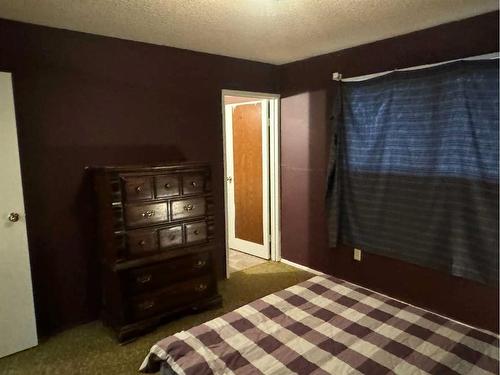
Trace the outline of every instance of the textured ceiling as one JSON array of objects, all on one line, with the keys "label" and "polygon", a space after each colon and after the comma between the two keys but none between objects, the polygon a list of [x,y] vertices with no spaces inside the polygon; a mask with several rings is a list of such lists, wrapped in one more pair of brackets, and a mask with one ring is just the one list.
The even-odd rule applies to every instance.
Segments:
[{"label": "textured ceiling", "polygon": [[358,45],[465,18],[498,9],[498,0],[0,0],[0,17],[19,21],[187,49],[277,64],[285,63]]}]

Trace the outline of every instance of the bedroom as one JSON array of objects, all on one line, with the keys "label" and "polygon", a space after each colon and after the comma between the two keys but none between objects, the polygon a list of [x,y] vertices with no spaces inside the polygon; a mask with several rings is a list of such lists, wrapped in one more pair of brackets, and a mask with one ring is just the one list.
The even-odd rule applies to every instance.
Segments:
[{"label": "bedroom", "polygon": [[[316,6],[300,0],[235,2],[193,2],[187,7],[182,1],[126,2],[0,2],[0,71],[11,73],[17,131],[18,155],[25,216],[21,208],[2,205],[3,230],[9,213],[19,209],[20,223],[26,227],[27,245],[19,249],[29,255],[29,263],[23,263],[24,272],[32,281],[32,296],[38,346],[0,359],[0,373],[136,373],[152,345],[160,339],[209,320],[260,298],[308,279],[312,269],[481,329],[498,333],[498,286],[378,253],[362,250],[360,262],[353,259],[353,248],[348,245],[330,246],[325,198],[329,171],[332,102],[337,83],[331,76],[337,71],[345,78],[490,54],[498,52],[498,5],[496,1],[409,1],[323,2]],[[113,331],[103,326],[100,319],[102,287],[96,228],[95,196],[86,166],[148,164],[181,160],[206,162],[210,166],[214,207],[214,260],[223,306],[165,322],[153,331],[128,344],[120,346]],[[225,278],[226,266],[225,174],[221,95],[223,90],[280,95],[280,177],[281,259],[290,262],[269,262]],[[3,284],[1,306],[14,305],[8,294],[10,276],[7,259],[0,259]],[[2,345],[16,339],[0,332]],[[2,316],[2,331],[12,322]],[[2,254],[12,254],[4,242]]]}]

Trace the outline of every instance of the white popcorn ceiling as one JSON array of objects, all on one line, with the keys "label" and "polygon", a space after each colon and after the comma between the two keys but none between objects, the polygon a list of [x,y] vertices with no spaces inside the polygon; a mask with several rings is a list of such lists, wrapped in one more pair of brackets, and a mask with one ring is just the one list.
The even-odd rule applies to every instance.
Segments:
[{"label": "white popcorn ceiling", "polygon": [[13,20],[114,37],[276,64],[282,64],[422,29],[498,9],[498,0],[0,0],[0,17]]}]

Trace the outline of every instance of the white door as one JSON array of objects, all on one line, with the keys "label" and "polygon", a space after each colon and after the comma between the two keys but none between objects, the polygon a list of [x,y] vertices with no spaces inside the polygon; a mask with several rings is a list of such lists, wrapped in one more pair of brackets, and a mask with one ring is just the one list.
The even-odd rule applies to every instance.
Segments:
[{"label": "white door", "polygon": [[0,181],[0,343],[0,357],[8,355],[37,345],[37,337],[28,246],[26,228],[17,136],[11,74],[0,71],[0,169],[2,177]]},{"label": "white door", "polygon": [[266,259],[270,259],[269,222],[269,136],[268,132],[269,116],[269,99],[257,101],[225,105],[225,136],[227,200],[228,233],[229,247],[233,249]]}]

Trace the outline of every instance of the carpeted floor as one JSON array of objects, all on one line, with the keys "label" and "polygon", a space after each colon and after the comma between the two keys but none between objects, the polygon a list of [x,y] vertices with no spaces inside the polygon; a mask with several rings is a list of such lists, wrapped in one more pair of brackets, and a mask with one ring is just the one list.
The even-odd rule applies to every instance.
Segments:
[{"label": "carpeted floor", "polygon": [[158,340],[179,331],[199,324],[261,297],[305,280],[313,276],[306,272],[277,262],[267,262],[232,274],[229,280],[222,281],[218,286],[224,302],[223,308],[207,311],[194,315],[190,315],[163,325],[153,332],[125,345],[118,345],[111,332],[98,321],[79,326],[43,340],[37,347],[0,359],[0,375],[82,375],[86,374],[99,375],[138,374],[137,370],[150,347]]}]

